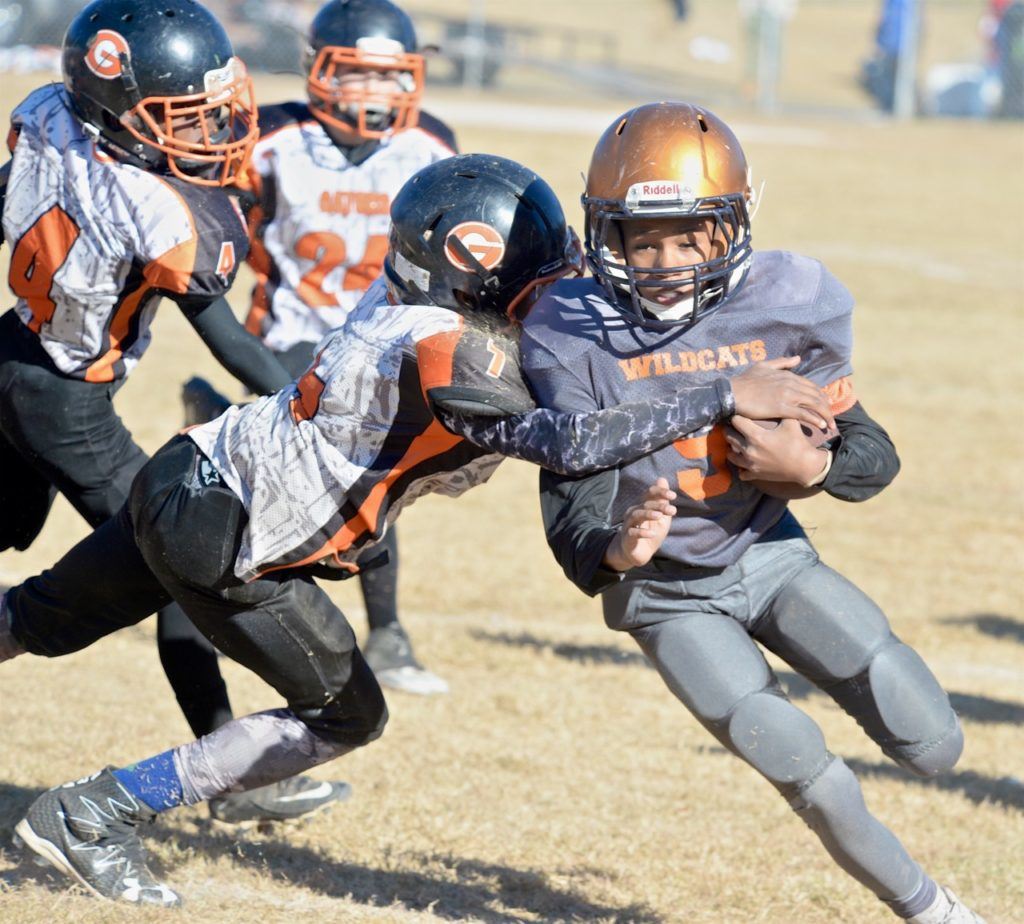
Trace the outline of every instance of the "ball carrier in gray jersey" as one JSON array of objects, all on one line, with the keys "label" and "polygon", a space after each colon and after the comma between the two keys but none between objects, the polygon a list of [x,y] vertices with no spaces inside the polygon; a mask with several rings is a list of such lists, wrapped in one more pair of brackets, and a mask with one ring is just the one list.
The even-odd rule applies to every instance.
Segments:
[{"label": "ball carrier in gray jersey", "polygon": [[[115,411],[112,399],[151,342],[150,324],[163,297],[175,302],[220,363],[251,388],[270,393],[291,378],[272,354],[240,326],[220,296],[229,288],[248,249],[244,201],[236,184],[246,167],[257,132],[251,82],[217,19],[196,2],[101,0],[83,10],[66,31],[62,61],[65,82],[36,89],[16,108],[12,120],[12,158],[3,211],[5,234],[12,251],[10,284],[19,301],[0,321],[0,510],[0,548],[26,549],[42,527],[58,489],[94,528],[118,512],[145,457]],[[156,620],[161,663],[194,734],[205,734],[232,717],[215,653],[177,606],[169,606]],[[231,799],[221,805],[236,822],[295,816],[333,801],[349,791],[300,780],[244,800]]]},{"label": "ball carrier in gray jersey", "polygon": [[[316,343],[333,328],[340,326],[381,271],[386,250],[390,203],[405,181],[421,168],[456,153],[456,140],[447,126],[420,109],[425,67],[410,16],[387,0],[331,0],[320,9],[310,26],[307,57],[307,100],[260,107],[260,134],[246,179],[258,198],[249,223],[253,240],[248,261],[258,276],[246,327],[266,344],[295,378],[312,362]],[[376,553],[379,566],[359,572],[370,632],[362,650],[383,686],[423,695],[447,692],[447,682],[421,665],[398,615],[398,531],[391,530]],[[205,381],[193,378],[184,387],[187,424],[206,422],[225,410]]]},{"label": "ball carrier in gray jersey", "polygon": [[606,624],[631,634],[676,696],[719,741],[770,781],[820,839],[835,861],[902,917],[918,924],[979,924],[981,919],[927,876],[891,832],[867,811],[855,774],[827,746],[815,722],[790,702],[757,645],[765,646],[830,695],[896,763],[915,775],[930,777],[951,769],[963,749],[962,729],[944,691],[918,654],[895,636],[881,610],[857,588],[821,562],[783,498],[823,490],[843,500],[864,500],[886,487],[899,468],[890,439],[856,401],[851,382],[851,296],[820,263],[791,253],[752,251],[748,207],[751,190],[745,157],[732,131],[709,111],[682,103],[658,103],[629,111],[611,125],[594,152],[586,188],[587,255],[596,277],[557,283],[527,317],[521,343],[524,369],[542,406],[583,413],[741,372],[754,359],[800,353],[800,370],[830,395],[840,436],[831,447],[815,448],[792,420],[766,430],[737,415],[731,428],[716,424],[612,472],[576,481],[545,474],[541,484],[549,543],[569,577],[588,593],[601,592]]},{"label": "ball carrier in gray jersey", "polygon": [[161,811],[280,780],[375,740],[388,717],[381,691],[344,617],[312,578],[350,575],[385,535],[403,507],[429,491],[456,496],[488,478],[506,454],[565,472],[584,472],[622,463],[731,414],[735,408],[755,416],[796,416],[818,425],[831,416],[817,386],[768,363],[730,381],[723,378],[656,398],[580,416],[537,409],[520,372],[512,320],[525,314],[544,285],[581,267],[580,249],[549,186],[530,170],[501,158],[468,154],[438,162],[414,176],[395,198],[385,280],[376,282],[342,327],[321,342],[316,359],[297,383],[174,438],[140,471],[124,508],[47,572],[8,591],[0,605],[0,662],[24,652],[58,657],[143,618],[173,597],[216,647],[276,687],[287,707],[234,720],[207,736],[131,765],[52,790],[36,800],[16,830],[27,846],[100,896],[132,902],[171,904],[178,898],[149,872],[136,827]]}]

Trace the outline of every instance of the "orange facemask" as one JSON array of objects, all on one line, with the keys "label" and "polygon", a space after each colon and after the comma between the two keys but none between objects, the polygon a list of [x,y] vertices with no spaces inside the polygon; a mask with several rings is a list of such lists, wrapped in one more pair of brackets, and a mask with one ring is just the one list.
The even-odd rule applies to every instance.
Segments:
[{"label": "orange facemask", "polygon": [[145,98],[121,117],[122,124],[139,141],[166,154],[170,171],[181,180],[198,185],[223,186],[235,184],[247,167],[259,133],[254,88],[243,61],[233,57],[224,68],[206,73],[206,91],[190,95],[171,97],[153,96]]},{"label": "orange facemask", "polygon": [[[403,52],[400,45],[386,40],[360,39],[361,47],[324,46],[319,52],[310,67],[307,88],[313,112],[322,121],[344,131],[355,132],[364,140],[379,139],[391,132],[417,126],[425,72],[423,55]],[[354,72],[397,73],[396,78],[400,86],[407,87],[393,92],[371,92],[363,88],[345,87],[339,80],[342,74]],[[384,128],[371,127],[368,112],[389,112],[392,118]],[[385,47],[384,41],[396,48]]]}]

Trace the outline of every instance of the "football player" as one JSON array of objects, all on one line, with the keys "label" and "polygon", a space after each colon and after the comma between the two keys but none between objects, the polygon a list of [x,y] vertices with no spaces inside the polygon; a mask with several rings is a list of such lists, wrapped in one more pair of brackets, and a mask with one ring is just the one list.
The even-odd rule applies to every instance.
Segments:
[{"label": "football player", "polygon": [[[37,89],[15,109],[9,143],[12,153],[3,212],[4,234],[12,249],[9,282],[19,301],[0,321],[0,501],[3,511],[0,548],[26,549],[41,529],[57,489],[94,528],[117,513],[146,457],[113,409],[113,397],[150,344],[150,324],[162,297],[175,301],[218,360],[251,389],[270,394],[291,378],[270,351],[242,328],[220,297],[229,287],[248,249],[244,208],[233,186],[246,168],[258,131],[251,82],[220,24],[206,9],[190,0],[97,0],[71,22],[63,45],[63,83]],[[232,717],[214,650],[192,643],[193,628],[177,606],[160,613],[158,630],[160,658],[194,733],[204,735]],[[290,817],[332,802],[348,790],[295,779],[268,792],[213,805],[229,821]]]},{"label": "football player", "polygon": [[[331,328],[339,326],[383,268],[391,199],[416,170],[456,152],[456,140],[448,127],[419,108],[424,82],[424,64],[410,17],[388,0],[330,0],[316,15],[310,29],[307,59],[307,101],[260,107],[260,134],[249,175],[260,200],[251,220],[254,237],[250,259],[258,278],[246,327],[272,349],[292,375],[297,378],[312,362],[315,345]],[[362,651],[383,686],[424,695],[447,692],[447,682],[420,664],[397,614],[397,531],[386,535],[377,554],[387,553],[386,564],[359,573],[370,631]],[[205,382],[194,379],[184,386],[189,423],[204,422],[222,411]]]},{"label": "football player", "polygon": [[143,618],[174,597],[215,646],[277,688],[288,706],[233,721],[198,740],[131,765],[52,790],[35,802],[17,830],[26,845],[99,895],[134,902],[174,904],[177,896],[150,873],[135,827],[165,810],[280,780],[366,744],[381,735],[387,716],[384,699],[345,619],[313,577],[343,577],[374,564],[368,559],[402,509],[428,491],[456,496],[487,479],[506,454],[566,472],[581,472],[618,464],[739,410],[757,416],[798,416],[818,425],[830,416],[818,387],[779,368],[793,360],[763,364],[731,381],[723,377],[646,402],[627,404],[586,416],[536,409],[521,375],[509,319],[524,315],[543,286],[580,268],[581,253],[552,191],[537,174],[514,162],[482,154],[444,159],[415,174],[394,200],[386,272],[339,328],[322,341],[316,358],[298,382],[170,440],[141,471],[120,513],[71,550],[53,569],[8,591],[0,605],[0,662],[24,652],[58,657]]},{"label": "football player", "polygon": [[730,128],[709,111],[680,102],[637,107],[616,119],[595,147],[584,197],[588,259],[595,277],[557,283],[526,319],[522,340],[524,369],[542,406],[581,413],[674,392],[677,387],[739,374],[755,360],[798,352],[803,359],[798,369],[829,394],[839,434],[830,445],[816,446],[793,420],[767,430],[741,417],[708,427],[609,474],[573,481],[546,474],[542,486],[549,543],[569,577],[588,593],[600,592],[608,626],[631,634],[676,696],[720,742],[766,778],[814,831],[840,867],[874,892],[896,914],[917,924],[977,924],[982,920],[926,875],[891,832],[867,811],[856,776],[827,746],[815,722],[789,701],[757,643],[778,655],[832,697],[899,766],[928,778],[953,768],[963,748],[962,730],[947,695],[918,654],[894,635],[885,616],[865,594],[820,561],[784,498],[824,491],[846,501],[862,501],[886,487],[899,468],[891,440],[858,402],[851,380],[851,295],[820,263],[789,252],[753,252],[748,206],[752,193],[746,159]]}]

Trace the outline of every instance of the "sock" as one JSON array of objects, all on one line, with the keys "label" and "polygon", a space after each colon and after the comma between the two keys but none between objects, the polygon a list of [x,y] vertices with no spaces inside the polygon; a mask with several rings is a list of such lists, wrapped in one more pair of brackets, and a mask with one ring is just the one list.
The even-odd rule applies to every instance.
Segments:
[{"label": "sock", "polygon": [[[886,901],[895,914],[904,919],[912,918],[932,909],[940,896],[945,902],[945,895],[939,891],[935,882],[925,874],[923,880],[916,890],[906,898]],[[942,921],[938,917],[935,922]]]},{"label": "sock", "polygon": [[183,804],[183,787],[174,763],[172,749],[155,756],[113,771],[114,775],[131,794],[157,812],[162,812]]}]

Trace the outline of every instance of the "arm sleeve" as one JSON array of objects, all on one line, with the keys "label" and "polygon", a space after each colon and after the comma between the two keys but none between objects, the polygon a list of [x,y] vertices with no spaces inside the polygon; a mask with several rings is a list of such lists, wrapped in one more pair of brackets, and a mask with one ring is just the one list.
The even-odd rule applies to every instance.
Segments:
[{"label": "arm sleeve", "polygon": [[852,502],[864,501],[874,496],[891,483],[899,471],[900,462],[894,446],[887,432],[867,414],[858,401],[848,409],[835,417],[840,436],[833,450],[833,464],[821,487],[829,494],[839,499]]},{"label": "arm sleeve", "polygon": [[630,403],[591,412],[562,412],[542,408],[506,417],[469,416],[442,410],[437,415],[446,428],[478,446],[500,454],[525,460],[562,474],[583,474],[631,462],[697,430],[711,425],[731,415],[733,409],[731,387],[723,377],[707,385],[682,390],[670,396],[646,402]]},{"label": "arm sleeve", "polygon": [[260,395],[271,394],[290,384],[292,378],[274,354],[258,339],[246,331],[238,321],[224,298],[220,297],[211,302],[204,303],[192,301],[183,303],[181,307],[188,320],[221,365],[253,392]]},{"label": "arm sleeve", "polygon": [[[567,474],[583,474],[626,463],[733,414],[734,402],[730,384],[725,377],[657,399],[601,409],[579,396],[567,396],[568,412],[538,406],[523,374],[517,342],[491,333],[462,329],[425,338],[416,345],[421,384],[436,416],[448,430],[489,451],[535,463],[550,470]],[[567,405],[553,400],[550,407]]]},{"label": "arm sleeve", "polygon": [[610,524],[610,513],[618,482],[617,471],[611,470],[580,478],[572,478],[545,471],[540,472],[540,491],[541,509],[548,545],[568,579],[586,594],[593,596],[622,580],[622,574],[603,566],[604,555],[618,530]]}]

